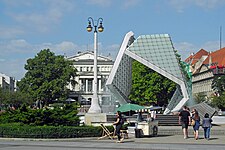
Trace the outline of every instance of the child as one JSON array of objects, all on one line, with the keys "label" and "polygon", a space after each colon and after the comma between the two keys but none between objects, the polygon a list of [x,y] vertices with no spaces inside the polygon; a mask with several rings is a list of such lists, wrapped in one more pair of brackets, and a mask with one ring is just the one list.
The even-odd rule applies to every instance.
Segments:
[{"label": "child", "polygon": [[212,119],[208,117],[210,116],[208,115],[210,114],[206,113],[203,119],[202,126],[204,130],[204,138],[208,140],[209,140],[210,136],[210,130],[212,126],[211,121],[212,123]]}]

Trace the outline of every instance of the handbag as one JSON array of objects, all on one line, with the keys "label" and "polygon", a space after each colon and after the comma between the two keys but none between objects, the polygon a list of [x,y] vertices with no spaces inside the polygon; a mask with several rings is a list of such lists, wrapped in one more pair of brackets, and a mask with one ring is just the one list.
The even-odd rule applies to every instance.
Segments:
[{"label": "handbag", "polygon": [[193,118],[191,121],[191,126],[194,126],[195,124],[195,120]]}]

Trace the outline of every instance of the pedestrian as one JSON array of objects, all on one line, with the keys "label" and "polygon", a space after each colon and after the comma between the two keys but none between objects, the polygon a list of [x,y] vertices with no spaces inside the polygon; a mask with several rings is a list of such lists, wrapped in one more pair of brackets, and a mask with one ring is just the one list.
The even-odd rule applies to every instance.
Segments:
[{"label": "pedestrian", "polygon": [[200,117],[198,111],[195,109],[193,109],[192,112],[192,119],[194,123],[192,124],[194,132],[194,136],[195,140],[198,140],[199,136],[199,132],[200,122]]},{"label": "pedestrian", "polygon": [[120,111],[117,111],[116,116],[117,120],[116,118],[116,121],[112,124],[116,126],[116,131],[115,131],[118,138],[118,141],[116,142],[120,143],[123,142],[123,138],[121,136],[120,131],[122,127],[123,123],[123,119]]},{"label": "pedestrian", "polygon": [[202,123],[202,126],[204,130],[204,138],[208,140],[209,140],[210,136],[210,132],[212,125],[212,119],[210,118],[208,113],[207,112],[204,116]]},{"label": "pedestrian", "polygon": [[183,125],[182,126],[183,133],[184,137],[184,139],[187,139],[188,137],[188,126],[191,120],[190,113],[187,108],[187,106],[183,106],[183,110],[179,113],[179,124]]}]

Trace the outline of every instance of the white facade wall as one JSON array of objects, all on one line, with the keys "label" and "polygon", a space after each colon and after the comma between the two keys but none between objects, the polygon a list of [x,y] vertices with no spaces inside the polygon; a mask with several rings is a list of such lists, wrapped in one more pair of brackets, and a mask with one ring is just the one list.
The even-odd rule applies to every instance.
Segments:
[{"label": "white facade wall", "polygon": [[[75,79],[78,84],[73,87],[71,86],[73,85],[68,85],[69,89],[73,91],[70,96],[74,99],[80,101],[78,102],[84,101],[88,101],[92,100],[93,96],[93,88],[94,84],[93,82],[94,76],[93,67],[94,53],[89,51],[81,53],[80,53],[74,56],[68,57],[68,60],[74,61],[73,62],[74,67],[77,69],[77,75]],[[112,68],[114,62],[110,58],[102,56],[98,56],[98,77],[97,75],[98,81],[98,93],[99,101],[100,105],[110,105],[111,97],[111,95],[105,85],[106,81],[108,78]]]},{"label": "white facade wall", "polygon": [[204,68],[204,70],[200,70],[200,72],[193,75],[192,80],[192,89],[193,95],[200,93],[204,93],[206,96],[210,97],[213,92],[213,91],[211,86],[213,81],[214,76],[212,72],[208,68],[207,72]]},{"label": "white facade wall", "polygon": [[4,90],[15,91],[16,89],[16,82],[15,78],[7,76],[7,75],[0,73],[0,87],[4,89]]}]

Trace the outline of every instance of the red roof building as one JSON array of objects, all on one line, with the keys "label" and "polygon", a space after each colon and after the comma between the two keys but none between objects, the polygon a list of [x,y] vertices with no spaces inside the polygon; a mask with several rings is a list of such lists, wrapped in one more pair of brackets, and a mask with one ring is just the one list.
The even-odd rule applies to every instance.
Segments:
[{"label": "red roof building", "polygon": [[213,91],[211,86],[214,78],[216,76],[224,75],[225,73],[225,47],[223,48],[222,48],[213,52],[207,52],[206,50],[202,49],[197,52],[197,53],[190,56],[185,60],[185,62],[190,64],[190,66],[192,74],[192,91],[194,95],[198,93],[202,93],[206,95],[207,96],[211,96],[214,91]]}]

